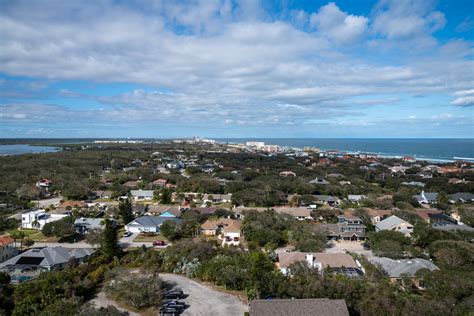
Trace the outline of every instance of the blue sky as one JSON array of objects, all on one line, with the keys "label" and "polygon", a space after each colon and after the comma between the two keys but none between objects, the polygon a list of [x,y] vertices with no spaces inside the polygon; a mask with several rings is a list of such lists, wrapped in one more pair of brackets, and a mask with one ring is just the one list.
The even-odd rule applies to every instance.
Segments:
[{"label": "blue sky", "polygon": [[219,137],[474,137],[474,63],[473,59],[474,5],[472,1],[369,0],[347,1],[265,1],[237,0],[169,1],[61,1],[0,1],[0,137],[177,137],[194,136]]}]

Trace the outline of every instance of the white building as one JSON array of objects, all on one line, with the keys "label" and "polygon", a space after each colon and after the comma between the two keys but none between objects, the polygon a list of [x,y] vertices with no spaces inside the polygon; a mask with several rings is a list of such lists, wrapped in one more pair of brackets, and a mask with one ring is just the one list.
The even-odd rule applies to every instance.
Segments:
[{"label": "white building", "polygon": [[32,211],[22,214],[22,228],[32,229],[36,229],[41,230],[44,226],[47,223],[56,221],[68,216],[70,214],[53,214],[47,213],[43,209]]},{"label": "white building", "polygon": [[134,200],[153,200],[154,195],[154,191],[152,190],[131,190],[131,192],[130,192]]},{"label": "white building", "polygon": [[246,142],[246,146],[249,147],[263,148],[265,146],[265,142],[261,142],[254,141],[250,142]]}]

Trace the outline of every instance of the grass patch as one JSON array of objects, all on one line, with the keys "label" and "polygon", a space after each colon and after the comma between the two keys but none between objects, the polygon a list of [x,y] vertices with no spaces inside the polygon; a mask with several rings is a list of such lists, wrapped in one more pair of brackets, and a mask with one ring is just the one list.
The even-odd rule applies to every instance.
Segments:
[{"label": "grass patch", "polygon": [[134,242],[151,242],[161,240],[166,242],[167,244],[168,242],[168,241],[165,237],[161,235],[151,236],[145,236],[141,234],[139,234],[134,240]]}]

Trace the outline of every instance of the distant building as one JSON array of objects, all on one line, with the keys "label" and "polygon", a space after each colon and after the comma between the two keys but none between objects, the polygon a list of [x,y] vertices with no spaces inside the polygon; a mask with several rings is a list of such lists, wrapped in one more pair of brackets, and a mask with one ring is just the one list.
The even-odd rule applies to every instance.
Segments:
[{"label": "distant building", "polygon": [[11,283],[18,283],[31,280],[39,276],[41,272],[51,271],[52,269],[63,268],[72,260],[77,260],[78,262],[82,262],[92,254],[95,250],[91,248],[74,248],[52,247],[46,247],[40,249],[36,248],[28,250],[0,264],[0,270],[9,274],[11,278]]},{"label": "distant building", "polygon": [[279,176],[284,177],[296,177],[296,173],[295,173],[291,171],[283,171],[279,173]]},{"label": "distant building", "polygon": [[290,315],[307,316],[321,315],[328,316],[350,316],[344,299],[334,299],[320,298],[318,299],[281,299],[259,300],[253,300],[249,302],[249,316],[286,316]]},{"label": "distant building", "polygon": [[[79,234],[86,234],[90,231],[96,229],[102,229],[105,227],[104,218],[88,218],[80,217],[82,218],[77,218],[74,223],[74,227],[75,231]],[[116,225],[116,221],[112,219],[109,219],[110,223],[114,226]]]},{"label": "distant building", "polygon": [[376,231],[387,230],[396,231],[401,233],[407,236],[410,236],[413,231],[413,225],[394,215],[391,216],[381,221],[375,225],[375,229]]},{"label": "distant building", "polygon": [[423,204],[428,204],[435,203],[437,202],[438,194],[439,193],[431,192],[426,192],[422,191],[419,195],[413,195],[413,197],[418,203]]},{"label": "distant building", "polygon": [[154,195],[154,191],[152,190],[131,190],[130,193],[135,201],[140,200],[153,200]]},{"label": "distant building", "polygon": [[353,259],[350,255],[343,253],[320,253],[298,252],[283,252],[278,255],[278,266],[282,273],[286,275],[291,274],[290,267],[293,264],[299,262],[305,262],[309,267],[318,269],[319,273],[324,274],[324,272],[328,270],[334,273],[344,275],[348,277],[358,277],[364,274],[364,270],[361,264]]},{"label": "distant building", "polygon": [[450,195],[449,198],[449,202],[454,204],[455,203],[469,203],[474,202],[474,194],[465,192],[461,192],[459,193],[455,193]]},{"label": "distant building", "polygon": [[42,179],[37,182],[36,183],[36,187],[44,189],[48,190],[51,185],[52,185],[52,181],[48,179]]},{"label": "distant building", "polygon": [[232,194],[231,193],[227,194],[206,194],[208,193],[204,194],[202,199],[203,203],[230,203],[232,198]]},{"label": "distant building", "polygon": [[253,141],[249,142],[246,142],[246,146],[248,147],[263,148],[265,146],[265,142]]},{"label": "distant building", "polygon": [[440,269],[430,261],[423,259],[416,258],[412,259],[401,259],[395,260],[390,258],[382,257],[372,257],[368,260],[373,264],[379,266],[388,276],[391,282],[407,286],[409,285],[403,284],[403,278],[406,277],[410,278],[415,286],[420,289],[424,288],[422,280],[418,279],[415,275],[418,270],[423,269],[427,269],[431,271],[438,270]]},{"label": "distant building", "polygon": [[330,182],[324,179],[320,178],[315,178],[315,179],[308,182],[311,184],[322,185],[326,185],[330,184]]},{"label": "distant building", "polygon": [[135,233],[147,232],[151,232],[160,233],[160,227],[165,221],[169,221],[180,222],[181,220],[177,218],[173,218],[153,216],[143,216],[137,218],[125,226],[125,229],[130,232]]},{"label": "distant building", "polygon": [[338,216],[338,224],[320,224],[319,229],[326,235],[329,240],[354,241],[361,241],[365,240],[366,227],[360,218],[350,214],[346,214]]},{"label": "distant building", "polygon": [[31,211],[22,214],[22,223],[20,227],[30,229],[36,229],[41,230],[46,223],[53,222],[69,216],[69,214],[56,214],[46,213],[45,210],[40,209],[40,210]]},{"label": "distant building", "polygon": [[14,239],[9,236],[3,236],[1,237],[0,238],[0,263],[5,261],[13,257],[17,254],[17,250],[15,247],[14,243]]}]

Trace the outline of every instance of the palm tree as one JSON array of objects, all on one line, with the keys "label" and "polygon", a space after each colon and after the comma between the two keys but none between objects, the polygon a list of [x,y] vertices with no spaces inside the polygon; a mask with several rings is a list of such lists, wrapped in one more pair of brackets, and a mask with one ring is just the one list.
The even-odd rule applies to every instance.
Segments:
[{"label": "palm tree", "polygon": [[31,224],[33,228],[40,228],[40,224],[38,220],[36,218]]}]

